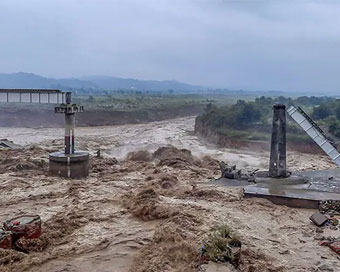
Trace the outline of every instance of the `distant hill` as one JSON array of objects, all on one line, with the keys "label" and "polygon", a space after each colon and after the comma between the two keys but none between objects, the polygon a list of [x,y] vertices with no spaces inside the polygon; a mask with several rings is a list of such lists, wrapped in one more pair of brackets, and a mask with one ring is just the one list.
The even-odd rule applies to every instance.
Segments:
[{"label": "distant hill", "polygon": [[123,78],[104,76],[89,76],[81,78],[83,79],[92,82],[98,86],[105,89],[134,89],[139,90],[162,91],[167,91],[171,89],[174,90],[184,90],[189,91],[200,90],[207,89],[200,86],[196,86],[176,81],[177,80],[167,80],[163,81],[149,80],[140,80],[128,78]]},{"label": "distant hill", "polygon": [[56,89],[71,88],[93,88],[97,87],[93,83],[82,80],[72,78],[68,79],[57,79],[47,78],[31,73],[25,73],[19,72],[21,73],[4,74],[0,74],[0,88],[40,88],[53,89],[58,88]]},{"label": "distant hill", "polygon": [[81,89],[104,90],[114,90],[127,89],[145,91],[167,91],[171,89],[175,91],[197,91],[207,89],[205,88],[184,83],[173,80],[160,81],[150,80],[127,79],[115,77],[103,76],[90,76],[79,78],[65,78],[61,79],[47,78],[31,73],[27,73],[19,72],[21,73],[4,74],[0,74],[0,88],[35,88],[58,89],[66,90],[69,89]]}]

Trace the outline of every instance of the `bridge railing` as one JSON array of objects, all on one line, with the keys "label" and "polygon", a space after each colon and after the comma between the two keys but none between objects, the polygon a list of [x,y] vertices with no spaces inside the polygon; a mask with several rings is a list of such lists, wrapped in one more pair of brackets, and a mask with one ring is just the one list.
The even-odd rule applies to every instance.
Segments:
[{"label": "bridge railing", "polygon": [[56,104],[61,104],[66,102],[66,93],[59,90],[36,89],[0,89],[0,102],[17,103],[33,103]]}]

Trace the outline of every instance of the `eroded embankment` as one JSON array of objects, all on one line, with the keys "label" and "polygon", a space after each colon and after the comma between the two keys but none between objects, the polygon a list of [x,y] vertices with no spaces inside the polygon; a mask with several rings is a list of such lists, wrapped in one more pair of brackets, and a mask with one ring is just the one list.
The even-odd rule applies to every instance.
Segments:
[{"label": "eroded embankment", "polygon": [[136,272],[181,271],[192,272],[202,270],[200,254],[203,241],[214,225],[225,223],[233,228],[242,242],[242,258],[238,271],[256,272],[277,271],[314,271],[322,264],[326,264],[334,271],[338,271],[340,267],[336,255],[326,247],[319,247],[313,238],[317,229],[309,222],[309,216],[313,211],[276,206],[266,200],[256,199],[242,199],[242,189],[219,187],[209,182],[210,177],[219,175],[218,162],[210,157],[195,158],[189,150],[169,147],[160,147],[156,152],[138,151],[127,155],[128,159],[120,161],[110,158],[91,158],[91,174],[86,180],[67,180],[56,177],[50,177],[47,172],[47,149],[33,148],[22,151],[0,151],[0,204],[1,210],[0,221],[23,213],[38,214],[42,216],[44,235],[33,243],[26,243],[28,254],[11,250],[0,250],[0,271],[77,271],[86,272],[95,271]]},{"label": "eroded embankment", "polygon": [[[77,115],[77,126],[98,126],[113,125],[134,124],[165,120],[179,117],[195,115],[201,113],[203,110],[205,105],[201,104],[196,104],[194,105],[176,106],[168,108],[155,108],[135,110],[128,111],[91,109],[84,112]],[[15,108],[11,110],[0,109],[0,127],[64,127],[64,116],[54,113],[52,104],[50,110],[16,109]]]},{"label": "eroded embankment", "polygon": [[[195,123],[195,133],[201,137],[205,138],[211,143],[213,143],[223,147],[240,149],[241,148],[256,151],[270,151],[270,141],[262,141],[240,140],[234,139],[227,136],[202,123],[199,118],[196,118]],[[287,141],[287,149],[291,151],[303,152],[304,153],[322,154],[322,150],[318,146],[312,142],[297,142]]]}]

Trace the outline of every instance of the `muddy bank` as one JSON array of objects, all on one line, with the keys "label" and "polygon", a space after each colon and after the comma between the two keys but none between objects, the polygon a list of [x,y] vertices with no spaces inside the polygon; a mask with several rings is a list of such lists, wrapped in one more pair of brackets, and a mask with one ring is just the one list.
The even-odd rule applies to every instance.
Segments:
[{"label": "muddy bank", "polygon": [[[156,109],[144,109],[133,111],[126,111],[92,110],[85,110],[85,112],[77,115],[77,126],[98,126],[113,125],[134,124],[165,120],[179,117],[190,116],[200,114],[203,110],[205,105],[196,104],[198,105],[191,105],[168,108]],[[59,114],[55,114],[53,106],[52,104],[49,110],[18,109],[10,110],[0,108],[0,127],[64,127],[64,116]]]},{"label": "muddy bank", "polygon": [[[270,151],[270,141],[253,141],[241,140],[233,139],[208,127],[203,124],[197,119],[195,121],[195,133],[201,137],[205,138],[208,141],[217,145],[229,148],[242,149],[246,149],[256,151]],[[301,152],[305,153],[322,154],[323,152],[316,144],[309,142],[303,142],[303,143],[287,141],[287,150]]]}]

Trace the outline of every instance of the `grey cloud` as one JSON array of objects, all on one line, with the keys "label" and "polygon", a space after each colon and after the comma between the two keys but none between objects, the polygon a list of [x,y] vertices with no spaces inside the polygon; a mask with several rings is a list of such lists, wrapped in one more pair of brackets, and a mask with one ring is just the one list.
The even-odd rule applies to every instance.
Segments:
[{"label": "grey cloud", "polygon": [[337,92],[340,81],[338,74],[340,67],[340,3],[336,1],[278,1],[168,0],[34,0],[1,0],[0,5],[0,62],[0,72],[10,72],[23,71],[58,77],[98,74],[145,79],[174,79],[204,86],[256,89],[272,89],[292,91],[320,91]]}]

